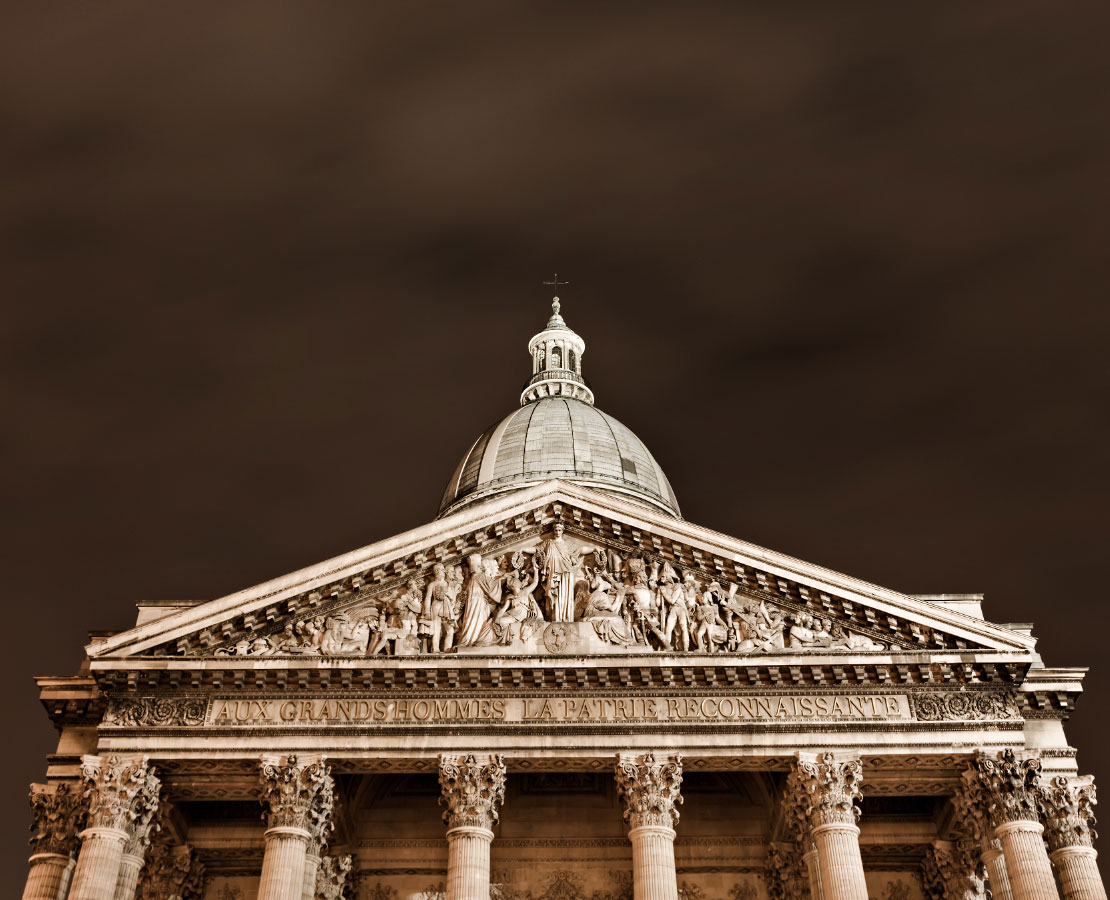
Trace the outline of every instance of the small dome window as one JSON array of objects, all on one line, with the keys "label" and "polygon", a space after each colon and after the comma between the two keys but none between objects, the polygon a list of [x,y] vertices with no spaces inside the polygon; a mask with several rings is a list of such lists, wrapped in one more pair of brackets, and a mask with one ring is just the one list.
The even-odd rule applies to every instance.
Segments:
[{"label": "small dome window", "polygon": [[577,372],[577,360],[575,351],[571,348],[568,352],[568,368],[573,371]]},{"label": "small dome window", "polygon": [[551,368],[556,369],[562,368],[562,348],[556,345],[551,352]]}]

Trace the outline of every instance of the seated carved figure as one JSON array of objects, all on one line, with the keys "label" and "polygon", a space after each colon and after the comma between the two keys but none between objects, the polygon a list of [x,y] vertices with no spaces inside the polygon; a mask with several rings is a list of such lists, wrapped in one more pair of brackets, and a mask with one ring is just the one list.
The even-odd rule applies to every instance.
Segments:
[{"label": "seated carved figure", "polygon": [[542,612],[534,597],[534,592],[540,581],[538,568],[533,560],[533,578],[527,583],[523,582],[518,572],[514,571],[508,578],[506,584],[510,592],[493,618],[493,631],[497,642],[508,645],[516,640],[527,641],[544,622]]},{"label": "seated carved figure", "polygon": [[799,613],[794,616],[794,620],[789,629],[789,636],[788,647],[798,649],[807,649],[815,646],[815,634],[813,628],[813,618],[807,615]]}]

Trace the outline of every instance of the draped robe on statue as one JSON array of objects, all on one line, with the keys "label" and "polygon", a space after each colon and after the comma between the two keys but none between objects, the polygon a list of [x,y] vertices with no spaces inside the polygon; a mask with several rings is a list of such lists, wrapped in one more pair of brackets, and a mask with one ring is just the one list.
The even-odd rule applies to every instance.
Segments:
[{"label": "draped robe on statue", "polygon": [[574,602],[575,580],[574,573],[580,562],[580,553],[572,551],[560,540],[547,540],[542,544],[543,567],[549,614],[552,622],[570,622],[574,620]]},{"label": "draped robe on statue", "polygon": [[494,613],[501,604],[502,576],[489,576],[479,571],[471,574],[465,590],[463,611],[457,635],[457,645],[461,647],[477,645],[483,643],[492,643],[492,632],[488,626]]}]

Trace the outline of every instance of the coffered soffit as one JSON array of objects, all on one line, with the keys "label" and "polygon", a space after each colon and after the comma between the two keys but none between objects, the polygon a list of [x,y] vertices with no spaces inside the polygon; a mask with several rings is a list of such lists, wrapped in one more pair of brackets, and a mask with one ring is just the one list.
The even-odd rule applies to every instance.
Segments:
[{"label": "coffered soffit", "polygon": [[270,634],[282,623],[342,610],[377,595],[396,592],[411,576],[427,576],[435,562],[460,563],[471,553],[498,556],[527,541],[543,540],[557,521],[564,523],[568,537],[583,545],[626,553],[640,551],[647,561],[670,562],[676,570],[696,573],[702,583],[717,581],[725,592],[734,585],[742,596],[776,605],[787,615],[803,612],[828,616],[880,641],[886,634],[888,650],[985,651],[1031,654],[1036,641],[1027,635],[653,511],[611,495],[561,481],[551,481],[457,513],[387,539],[89,644],[86,649],[92,662],[138,656],[207,656],[245,635]]}]

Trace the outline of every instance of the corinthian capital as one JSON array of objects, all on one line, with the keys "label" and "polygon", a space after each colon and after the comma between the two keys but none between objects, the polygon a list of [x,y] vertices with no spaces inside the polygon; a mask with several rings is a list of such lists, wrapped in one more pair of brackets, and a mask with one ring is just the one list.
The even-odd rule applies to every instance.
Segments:
[{"label": "corinthian capital", "polygon": [[491,756],[468,754],[462,757],[445,755],[440,757],[439,780],[441,791],[439,802],[447,807],[443,815],[444,822],[451,828],[469,826],[490,829],[498,820],[498,807],[504,800],[506,776],[506,770],[503,757],[499,755]]},{"label": "corinthian capital", "polygon": [[1092,776],[1084,776],[1070,779],[1064,776],[1056,776],[1050,780],[1048,786],[1041,789],[1038,797],[1045,828],[1045,835],[1050,851],[1076,846],[1092,846],[1097,833],[1094,828],[1096,821],[1094,813],[1096,802],[1095,787]]},{"label": "corinthian capital", "polygon": [[205,865],[198,860],[192,847],[187,844],[176,846],[157,841],[148,851],[136,895],[139,900],[198,900],[203,895],[205,886]]},{"label": "corinthian capital", "polygon": [[799,753],[795,765],[788,778],[787,785],[788,808],[797,828],[804,834],[817,826],[829,824],[855,824],[860,813],[856,803],[860,796],[862,777],[862,765],[858,756],[838,757],[830,752],[815,754]]},{"label": "corinthian capital", "polygon": [[334,783],[322,754],[300,758],[293,754],[285,756],[267,754],[262,756],[260,766],[261,800],[264,810],[263,815],[269,828],[290,827],[308,832],[310,842],[324,843],[333,828],[331,817],[334,800]]},{"label": "corinthian capital", "polygon": [[342,857],[324,856],[321,860],[317,873],[315,896],[316,900],[342,900],[348,876],[352,868],[353,863],[350,854]]},{"label": "corinthian capital", "polygon": [[48,853],[66,855],[72,854],[75,848],[77,835],[84,826],[87,810],[87,799],[83,790],[71,787],[67,782],[55,785],[32,784],[29,799],[32,816],[30,842],[33,854]]},{"label": "corinthian capital", "polygon": [[160,783],[145,755],[128,756],[83,756],[82,770],[89,802],[88,815],[88,828],[109,828],[125,831],[130,841],[134,834],[135,823],[139,821],[139,827],[147,827],[156,805]]},{"label": "corinthian capital", "polygon": [[983,900],[985,896],[985,871],[979,857],[977,842],[970,840],[962,840],[957,842],[936,841],[927,849],[922,866],[922,881],[926,896],[936,900]]},{"label": "corinthian capital", "polygon": [[767,861],[767,884],[770,900],[792,900],[810,897],[810,885],[807,871],[800,845],[795,842],[787,843],[770,843]]},{"label": "corinthian capital", "polygon": [[149,774],[136,796],[133,808],[135,815],[125,830],[129,836],[124,852],[141,856],[150,843],[153,821],[159,809],[160,781],[153,774]]},{"label": "corinthian capital", "polygon": [[682,759],[680,755],[663,756],[659,762],[652,753],[642,755],[618,754],[615,770],[616,782],[624,804],[624,820],[634,828],[649,825],[660,825],[673,828],[680,818],[677,805],[684,802],[680,792],[682,780]]},{"label": "corinthian capital", "polygon": [[991,832],[1003,823],[1021,821],[1039,821],[1038,801],[1040,790],[1041,762],[1034,756],[1018,757],[1013,750],[1006,749],[993,758],[978,750],[963,777],[966,794],[982,813]]}]

